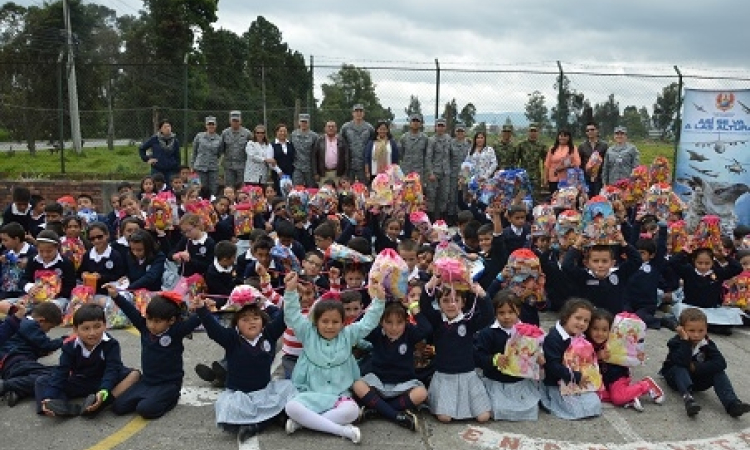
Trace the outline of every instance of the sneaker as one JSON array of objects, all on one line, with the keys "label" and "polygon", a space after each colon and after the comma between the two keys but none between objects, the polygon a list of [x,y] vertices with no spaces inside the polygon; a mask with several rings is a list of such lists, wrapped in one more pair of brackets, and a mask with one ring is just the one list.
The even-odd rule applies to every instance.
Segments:
[{"label": "sneaker", "polygon": [[13,407],[17,405],[21,398],[20,393],[19,395],[16,391],[10,390],[5,393],[5,399],[8,406],[9,407]]},{"label": "sneaker", "polygon": [[86,397],[80,408],[81,412],[80,413],[81,416],[91,416],[95,415],[102,406],[103,405],[99,405],[99,408],[89,411],[88,410],[91,406],[95,405],[97,401],[97,394],[91,394]]},{"label": "sneaker", "polygon": [[285,425],[285,430],[287,434],[292,434],[297,431],[300,427],[300,425],[292,419],[288,418]]},{"label": "sneaker", "polygon": [[647,376],[643,380],[649,384],[649,389],[648,393],[652,400],[657,404],[663,404],[664,400],[664,394],[663,390],[651,377]]},{"label": "sneaker", "polygon": [[76,416],[80,415],[81,411],[81,406],[63,400],[57,399],[53,399],[46,402],[46,408],[50,411],[54,413],[58,417],[69,417]]},{"label": "sneaker", "polygon": [[358,427],[351,425],[347,426],[349,437],[354,444],[359,444],[361,441],[361,433]]},{"label": "sneaker", "polygon": [[643,406],[638,398],[635,398],[630,402],[624,405],[624,408],[631,408],[639,412],[643,412],[644,410]]},{"label": "sneaker", "polygon": [[676,330],[679,325],[678,321],[677,320],[674,316],[670,314],[671,315],[667,315],[663,316],[660,320],[662,326],[672,331],[676,331]]},{"label": "sneaker", "polygon": [[243,425],[239,427],[238,435],[238,439],[240,443],[244,443],[251,438],[256,435],[257,435],[260,430],[258,424],[251,424],[247,425]]},{"label": "sneaker", "polygon": [[749,412],[750,412],[750,404],[743,403],[742,401],[737,400],[729,406],[727,410],[728,414],[733,418],[737,418]]},{"label": "sneaker", "polygon": [[685,406],[686,412],[689,417],[693,417],[697,415],[700,411],[701,409],[700,405],[698,405],[692,397],[688,397],[690,398],[685,399]]},{"label": "sneaker", "polygon": [[361,406],[359,410],[359,415],[355,423],[362,423],[366,420],[370,420],[375,418],[378,416],[378,412],[374,409],[368,408],[365,406]]},{"label": "sneaker", "polygon": [[418,426],[419,424],[417,416],[413,412],[409,410],[405,410],[405,411],[398,413],[395,420],[397,424],[403,427],[412,431],[417,431]]},{"label": "sneaker", "polygon": [[195,366],[195,371],[199,378],[205,381],[209,382],[213,382],[217,377],[216,373],[211,368],[204,364],[199,364]]}]

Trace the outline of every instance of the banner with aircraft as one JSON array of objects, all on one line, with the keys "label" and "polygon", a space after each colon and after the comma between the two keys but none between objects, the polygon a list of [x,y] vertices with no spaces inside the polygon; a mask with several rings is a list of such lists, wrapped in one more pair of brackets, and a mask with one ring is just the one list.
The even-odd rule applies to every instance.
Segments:
[{"label": "banner with aircraft", "polygon": [[678,150],[676,156],[674,190],[689,206],[685,219],[689,226],[695,226],[702,216],[713,214],[721,217],[723,230],[728,233],[737,224],[750,225],[750,90],[706,90],[686,89],[683,102],[682,125]]}]

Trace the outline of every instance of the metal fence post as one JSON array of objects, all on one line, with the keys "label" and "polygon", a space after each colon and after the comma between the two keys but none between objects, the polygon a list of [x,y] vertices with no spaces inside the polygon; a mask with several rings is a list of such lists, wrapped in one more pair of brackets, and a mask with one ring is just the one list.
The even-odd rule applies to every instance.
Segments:
[{"label": "metal fence post", "polygon": [[63,58],[64,54],[61,50],[58,60],[58,103],[59,107],[58,110],[59,132],[60,156],[60,165],[61,173],[65,174],[64,143],[64,126],[63,81],[64,70],[63,69]]},{"label": "metal fence post", "polygon": [[309,69],[310,73],[310,86],[308,100],[308,112],[311,116],[310,120],[310,124],[314,127],[316,123],[316,113],[317,109],[315,104],[314,91],[314,55],[310,55],[310,65]]},{"label": "metal fence post", "polygon": [[439,106],[440,84],[440,67],[439,62],[437,58],[435,58],[436,74],[436,90],[435,107],[434,120],[437,120],[439,116]]},{"label": "metal fence post", "polygon": [[567,99],[565,98],[564,79],[564,72],[560,61],[558,59],[557,64],[559,72],[558,84],[558,92],[557,111],[555,119],[556,124],[558,132],[560,130],[567,129],[567,124],[568,118],[564,116],[567,109],[565,104]]},{"label": "metal fence post", "polygon": [[[188,166],[188,99],[188,95],[189,85],[188,87],[189,78],[188,53],[186,53],[184,57],[184,98],[183,121],[183,132],[184,160],[183,164]],[[167,183],[171,182],[167,179]]]},{"label": "metal fence post", "polygon": [[675,134],[674,138],[675,142],[675,155],[677,151],[679,144],[679,140],[681,132],[681,116],[682,104],[683,76],[677,65],[675,65],[674,68],[678,76],[678,87],[677,110],[674,125]]}]

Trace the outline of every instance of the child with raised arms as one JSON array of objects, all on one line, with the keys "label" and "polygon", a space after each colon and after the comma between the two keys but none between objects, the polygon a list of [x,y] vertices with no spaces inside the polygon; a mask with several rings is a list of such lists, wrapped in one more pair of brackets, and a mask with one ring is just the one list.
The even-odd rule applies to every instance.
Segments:
[{"label": "child with raised arms", "polygon": [[350,388],[360,375],[358,367],[351,351],[352,347],[376,327],[384,309],[385,293],[381,284],[373,283],[369,286],[374,300],[361,320],[345,327],[343,305],[337,300],[320,300],[312,308],[308,318],[301,314],[297,289],[298,277],[293,271],[285,276],[284,312],[287,325],[292,328],[305,350],[300,356],[292,374],[292,380],[300,393],[285,405],[288,416],[286,431],[290,434],[303,427],[345,437],[356,443],[361,442],[361,431],[351,424],[359,417],[359,407],[351,397]]}]

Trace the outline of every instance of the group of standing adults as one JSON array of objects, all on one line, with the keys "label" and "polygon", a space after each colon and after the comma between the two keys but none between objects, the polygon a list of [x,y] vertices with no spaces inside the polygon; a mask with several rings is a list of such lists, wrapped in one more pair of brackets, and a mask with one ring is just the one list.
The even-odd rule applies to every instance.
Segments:
[{"label": "group of standing adults", "polygon": [[[391,134],[389,122],[380,121],[374,126],[367,122],[363,105],[357,104],[352,107],[352,120],[343,124],[339,133],[336,121],[327,121],[322,135],[311,131],[309,114],[299,114],[297,128],[290,133],[286,124],[280,123],[273,128],[274,135],[271,139],[265,126],[257,125],[252,132],[243,126],[240,110],[230,112],[230,126],[218,134],[216,116],[205,117],[206,131],[195,136],[190,167],[200,175],[201,184],[209,187],[211,193],[216,193],[220,163],[223,157],[224,181],[227,186],[246,184],[263,185],[272,182],[278,187],[280,178],[287,174],[295,185],[315,187],[324,180],[347,176],[351,182],[359,181],[367,184],[391,164],[400,164],[404,173],[419,173],[426,193],[427,211],[432,219],[443,218],[453,223],[458,212],[458,196],[456,192],[463,162],[469,161],[480,175],[489,178],[499,169],[522,168],[526,170],[537,195],[544,187],[552,193],[566,176],[568,168],[579,167],[584,169],[590,194],[598,194],[603,184],[609,184],[626,177],[639,162],[639,152],[627,139],[627,129],[617,126],[614,136],[615,143],[610,146],[599,138],[598,126],[592,122],[585,127],[586,139],[577,148],[569,131],[560,129],[551,148],[547,148],[539,139],[540,124],[530,123],[527,138],[516,144],[513,140],[513,126],[503,125],[497,148],[488,147],[486,132],[477,132],[471,140],[466,135],[466,127],[456,123],[454,136],[448,133],[446,119],[440,118],[435,121],[435,133],[429,137],[423,130],[422,115],[414,114],[409,117],[409,128],[397,142]],[[179,144],[168,121],[162,121],[157,133],[140,146],[140,157],[151,165],[152,172],[162,172],[167,180],[179,171]],[[595,150],[603,158],[602,165],[588,164]]]}]

